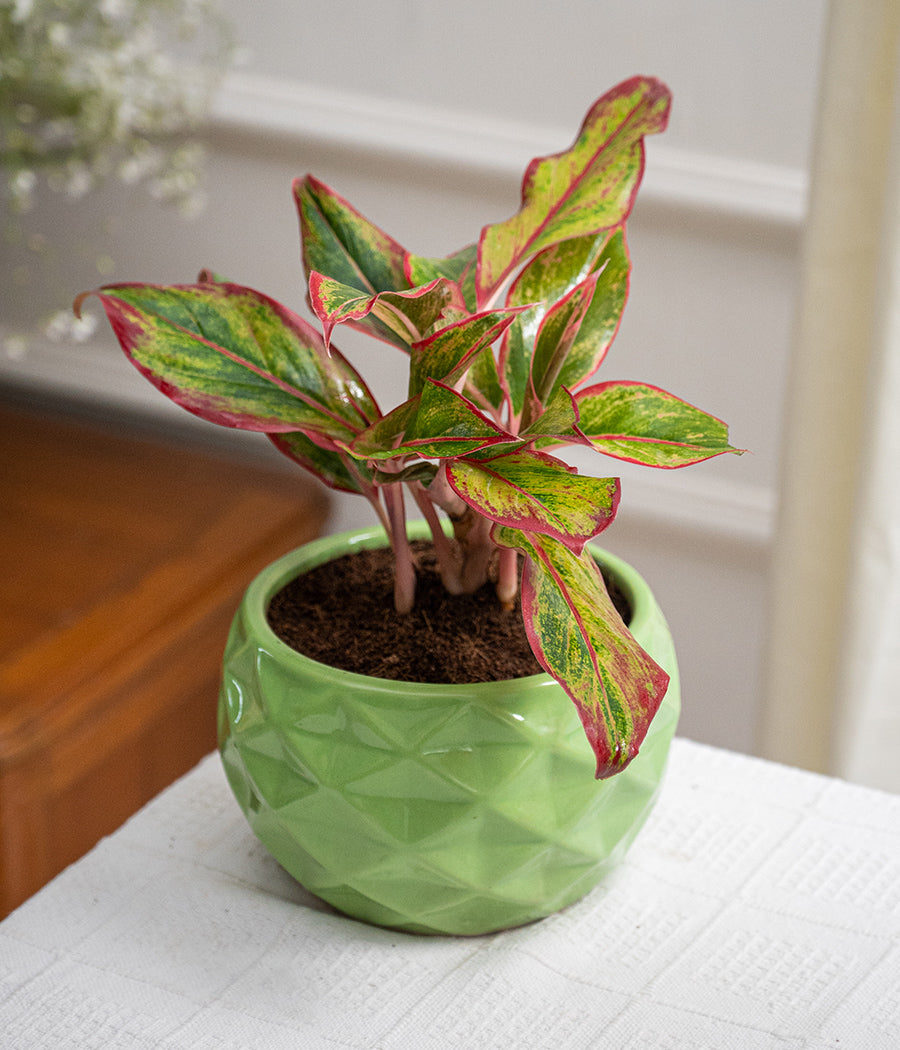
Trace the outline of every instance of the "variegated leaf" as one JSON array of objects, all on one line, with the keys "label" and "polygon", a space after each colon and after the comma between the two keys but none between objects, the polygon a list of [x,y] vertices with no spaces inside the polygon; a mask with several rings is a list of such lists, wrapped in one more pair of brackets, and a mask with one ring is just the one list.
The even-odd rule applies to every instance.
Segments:
[{"label": "variegated leaf", "polygon": [[528,424],[539,415],[559,385],[560,373],[569,355],[593,296],[600,275],[595,271],[566,295],[547,310],[538,331],[531,361],[531,373],[523,413],[523,422]]},{"label": "variegated leaf", "polygon": [[578,429],[596,451],[621,459],[660,468],[679,468],[729,452],[741,453],[728,443],[728,427],[721,420],[657,387],[637,382],[613,381],[594,385],[578,392],[575,397],[579,413]]},{"label": "variegated leaf", "polygon": [[558,387],[541,414],[527,427],[520,431],[520,437],[534,439],[535,446],[539,448],[563,444],[583,444],[585,440],[577,428],[578,413],[574,396],[564,387]]},{"label": "variegated leaf", "polygon": [[311,308],[322,323],[326,344],[330,342],[331,334],[335,326],[341,323],[348,323],[404,350],[424,336],[440,317],[445,307],[453,301],[454,293],[452,284],[443,279],[438,279],[423,287],[398,292],[388,291],[368,295],[315,271],[309,277],[309,299]]},{"label": "variegated leaf", "polygon": [[472,244],[447,257],[441,258],[429,258],[411,254],[406,255],[405,273],[410,286],[416,287],[430,282],[437,278],[442,277],[454,282],[460,290],[463,305],[468,312],[476,312],[475,283],[475,268],[477,253],[477,245]]},{"label": "variegated leaf", "polygon": [[427,379],[438,379],[452,387],[463,376],[478,356],[495,342],[514,319],[514,313],[502,310],[473,315],[439,330],[427,338],[414,344],[411,349],[409,397],[420,393]]},{"label": "variegated leaf", "polygon": [[302,432],[287,432],[268,435],[275,447],[282,453],[314,474],[327,485],[336,490],[365,495],[369,498],[373,498],[375,488],[371,471],[362,463],[354,460],[336,448],[324,447]]},{"label": "variegated leaf", "polygon": [[410,287],[404,268],[407,253],[399,244],[367,219],[343,198],[318,179],[308,175],[293,182],[293,190],[300,218],[303,262],[307,278],[314,272],[325,274],[334,280],[361,291],[371,293],[388,290],[402,290]]},{"label": "variegated leaf", "polygon": [[425,383],[422,393],[403,403],[368,430],[360,434],[348,447],[352,455],[365,459],[384,460],[412,455],[438,459],[463,455],[486,448],[511,449],[521,447],[524,443],[505,431],[464,397],[445,385],[429,379]]},{"label": "variegated leaf", "polygon": [[511,286],[506,299],[507,305],[521,307],[522,311],[505,335],[500,351],[500,369],[509,398],[513,415],[517,418],[522,412],[530,369],[531,358],[539,328],[549,306],[563,298],[592,273],[607,266],[609,233],[605,232],[566,240],[540,252],[524,267]]},{"label": "variegated leaf", "polygon": [[520,550],[527,555],[522,584],[523,617],[531,646],[539,662],[563,687],[575,703],[590,744],[597,758],[596,777],[601,780],[622,771],[634,759],[668,687],[668,676],[642,648],[622,622],[609,597],[600,572],[587,549],[577,556],[556,539],[496,525],[491,535],[499,545]]},{"label": "variegated leaf", "polygon": [[409,453],[400,449],[416,418],[422,396],[416,396],[397,406],[357,436],[346,448],[353,457],[365,460],[387,460],[395,458],[402,458]]},{"label": "variegated leaf", "polygon": [[613,233],[604,246],[595,268],[600,274],[589,306],[570,350],[560,369],[551,394],[563,386],[574,389],[597,371],[616,335],[622,318],[629,290],[631,264],[623,228]]},{"label": "variegated leaf", "polygon": [[500,381],[494,352],[477,354],[467,376],[463,391],[466,396],[480,407],[487,410],[493,410],[494,414],[498,414],[504,403],[506,395]]},{"label": "variegated leaf", "polygon": [[596,478],[578,475],[571,466],[547,454],[530,450],[498,456],[470,456],[449,461],[446,466],[448,481],[457,494],[480,514],[502,525],[551,536],[578,554],[587,541],[607,528],[614,518],[619,498],[619,481],[615,478]]},{"label": "variegated leaf", "polygon": [[668,90],[659,80],[637,76],[617,86],[592,105],[573,144],[566,152],[533,160],[527,169],[522,188],[522,204],[518,213],[506,221],[483,228],[479,244],[476,282],[479,306],[484,309],[512,271],[533,254],[560,241],[621,225],[631,210],[644,167],[643,136],[663,130],[667,122],[670,102]]},{"label": "variegated leaf", "polygon": [[329,357],[318,332],[286,308],[252,289],[226,282],[183,286],[117,284],[100,289],[97,293],[124,352],[152,383],[178,405],[208,420],[229,427],[269,432],[311,430],[347,441],[379,416],[376,404],[356,371],[338,354]]},{"label": "variegated leaf", "polygon": [[439,469],[437,465],[423,460],[418,460],[399,470],[387,471],[376,469],[373,476],[377,483],[385,485],[390,484],[419,482],[427,487],[434,479]]}]

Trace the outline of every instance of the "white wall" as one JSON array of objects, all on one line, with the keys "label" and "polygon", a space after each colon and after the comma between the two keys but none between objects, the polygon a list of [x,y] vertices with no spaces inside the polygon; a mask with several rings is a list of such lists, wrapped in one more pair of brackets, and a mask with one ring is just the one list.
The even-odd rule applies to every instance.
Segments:
[{"label": "white wall", "polygon": [[[505,217],[517,208],[521,171],[532,156],[566,148],[590,102],[618,81],[638,71],[666,79],[675,99],[670,131],[648,143],[648,171],[630,229],[634,288],[619,337],[603,369],[606,377],[652,380],[728,420],[734,442],[753,451],[677,472],[624,471],[623,507],[605,543],[634,562],[653,583],[676,633],[684,677],[684,735],[752,751],[759,692],[765,595],[796,276],[825,0],[761,0],[744,6],[713,0],[547,3],[461,0],[450,6],[429,1],[372,5],[359,0],[333,0],[327,5],[286,0],[226,1],[250,57],[221,93],[210,137],[209,208],[191,224],[116,189],[77,205],[48,201],[40,216],[60,250],[59,285],[65,294],[98,284],[91,247],[103,228],[119,279],[188,281],[208,265],[300,308],[304,302],[290,178],[312,170],[413,251],[443,254],[475,238],[481,225]],[[0,361],[0,378],[182,422],[182,418],[129,368],[104,333],[86,347],[35,344],[24,359]],[[373,382],[384,405],[403,399],[402,361],[388,349],[345,338],[339,340]],[[51,288],[33,284],[0,302],[0,324],[23,324],[51,299]],[[337,501],[332,529],[370,522],[369,507],[350,498]],[[593,473],[620,473],[618,463],[579,459]],[[255,435],[239,448],[266,448]],[[194,432],[208,438],[214,429],[199,423]]]}]

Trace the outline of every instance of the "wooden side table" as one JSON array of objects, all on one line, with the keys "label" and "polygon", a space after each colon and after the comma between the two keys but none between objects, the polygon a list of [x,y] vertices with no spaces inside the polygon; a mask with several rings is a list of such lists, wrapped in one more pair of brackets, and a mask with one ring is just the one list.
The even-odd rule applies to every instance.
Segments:
[{"label": "wooden side table", "polygon": [[11,910],[215,747],[219,664],[230,619],[246,584],[267,562],[322,532],[328,508],[325,490],[306,474],[232,461],[220,455],[0,402],[0,538],[4,558],[0,581],[0,918]]}]

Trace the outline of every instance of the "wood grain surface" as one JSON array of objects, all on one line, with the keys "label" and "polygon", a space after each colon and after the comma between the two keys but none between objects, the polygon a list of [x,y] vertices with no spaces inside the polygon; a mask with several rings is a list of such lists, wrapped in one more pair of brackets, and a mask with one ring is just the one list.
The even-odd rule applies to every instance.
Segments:
[{"label": "wood grain surface", "polygon": [[245,585],[270,561],[322,532],[329,508],[322,488],[302,472],[256,466],[212,451],[0,400],[0,538],[4,563],[0,578],[0,917],[6,914],[215,747],[219,665],[230,620]]}]

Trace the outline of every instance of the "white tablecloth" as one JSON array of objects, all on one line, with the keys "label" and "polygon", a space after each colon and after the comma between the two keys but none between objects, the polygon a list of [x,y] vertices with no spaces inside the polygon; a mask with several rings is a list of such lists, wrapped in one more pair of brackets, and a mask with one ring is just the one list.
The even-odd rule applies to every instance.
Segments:
[{"label": "white tablecloth", "polygon": [[212,756],[0,924],[0,1045],[6,1050],[136,1050],[310,1050],[340,1048],[435,1050],[627,1048],[631,1050],[825,1050],[897,1050],[900,1046],[900,798],[678,739],[660,802],[622,868],[581,902],[544,922],[486,938],[421,938],[373,928],[332,914],[307,896],[258,846],[229,792],[217,756]]}]

